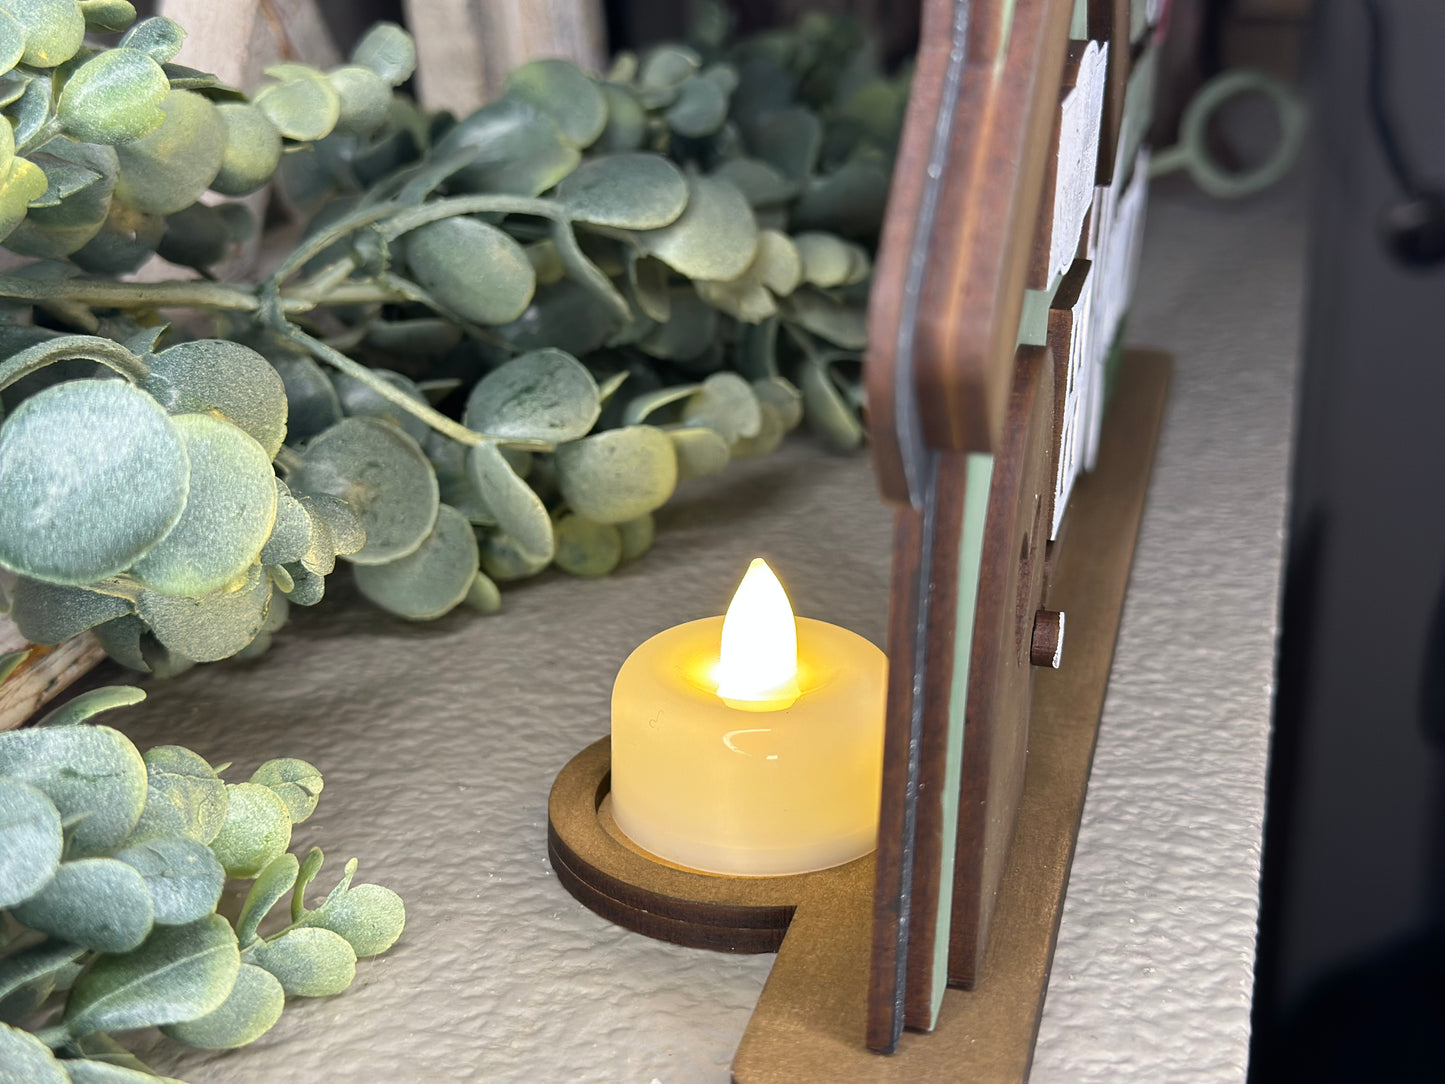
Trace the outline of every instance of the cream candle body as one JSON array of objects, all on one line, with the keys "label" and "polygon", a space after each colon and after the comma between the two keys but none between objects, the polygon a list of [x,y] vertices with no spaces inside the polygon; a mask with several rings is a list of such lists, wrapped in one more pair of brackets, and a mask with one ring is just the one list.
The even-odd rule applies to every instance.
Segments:
[{"label": "cream candle body", "polygon": [[884,652],[862,637],[829,623],[793,616],[782,589],[765,564],[755,560],[727,616],[697,620],[664,631],[638,647],[619,670],[612,697],[611,810],[618,827],[640,847],[671,862],[701,871],[737,875],[779,875],[827,868],[864,855],[875,847],[880,789],[886,669]]}]

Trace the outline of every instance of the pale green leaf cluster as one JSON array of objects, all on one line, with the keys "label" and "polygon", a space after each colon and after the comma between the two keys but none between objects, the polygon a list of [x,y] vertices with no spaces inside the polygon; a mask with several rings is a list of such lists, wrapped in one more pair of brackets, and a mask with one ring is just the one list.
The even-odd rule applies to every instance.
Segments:
[{"label": "pale green leaf cluster", "polygon": [[[724,10],[708,6],[690,41],[619,56],[603,77],[550,58],[514,70],[500,98],[464,118],[426,114],[396,90],[417,65],[411,37],[390,23],[369,31],[345,65],[330,72],[281,63],[250,96],[174,63],[184,30],[164,17],[134,23],[117,3],[77,5],[93,31],[124,32],[111,49],[81,45],[48,67],[28,53],[31,32],[53,35],[74,0],[56,0],[52,14],[0,37],[0,60],[15,53],[3,101],[18,216],[7,245],[42,260],[0,280],[17,316],[0,322],[0,567],[19,576],[10,612],[32,642],[53,644],[90,628],[114,659],[154,675],[267,649],[295,606],[316,605],[341,558],[365,599],[406,620],[433,620],[463,605],[490,614],[503,606],[500,585],[555,569],[598,577],[647,552],[677,486],[771,451],[803,421],[836,449],[863,443],[860,373],[872,263],[909,74],[887,75],[852,21],[819,16],[749,40],[729,41]],[[197,203],[203,190],[238,196],[274,178],[279,201],[305,225],[300,243],[264,283],[129,284],[111,279],[152,255],[203,269],[222,260],[249,225],[233,206]],[[284,827],[279,811],[241,784],[234,805],[253,810],[235,850],[223,832],[227,869],[257,872]],[[221,338],[184,341],[160,323],[159,309],[179,305],[216,310]],[[70,49],[63,35],[37,43],[34,56]]]},{"label": "pale green leaf cluster", "polygon": [[[200,755],[175,745],[153,748],[143,756],[119,731],[87,721],[99,712],[140,700],[139,689],[96,689],[57,709],[32,728],[0,733],[0,909],[0,1001],[0,1078],[28,1081],[155,1080],[150,1071],[109,1036],[109,1032],[158,1027],[173,1039],[212,1050],[244,1045],[270,1030],[282,1013],[286,996],[331,996],[347,989],[360,959],[384,952],[401,936],[406,909],[394,892],[375,884],[353,884],[354,859],[324,902],[308,908],[304,894],[322,866],[322,851],[312,847],[304,863],[288,852],[293,828],[312,814],[324,785],[318,769],[295,757],[266,761],[245,782],[230,784]],[[234,924],[215,912],[228,878],[253,881]],[[269,922],[268,915],[289,894],[289,913]]]}]

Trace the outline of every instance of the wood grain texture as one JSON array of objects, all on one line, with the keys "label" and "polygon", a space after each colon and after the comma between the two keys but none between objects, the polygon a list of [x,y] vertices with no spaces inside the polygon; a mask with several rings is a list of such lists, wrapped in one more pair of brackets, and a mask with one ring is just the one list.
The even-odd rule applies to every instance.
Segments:
[{"label": "wood grain texture", "polygon": [[0,731],[16,728],[43,706],[95,666],[104,657],[104,651],[92,635],[86,633],[54,647],[29,645],[8,618],[0,617],[0,654],[29,647],[31,654],[0,687]]},{"label": "wood grain texture", "polygon": [[[1046,348],[1022,347],[1019,354],[1007,428],[995,466],[990,497],[966,694],[965,749],[957,810],[957,841],[949,941],[948,976],[950,983],[970,988],[977,979],[1014,828],[1025,771],[1034,667],[1030,658],[1034,618],[1044,601],[1045,557],[1049,531],[1048,513],[1054,476],[1054,363]],[[951,683],[942,693],[950,698],[956,693]],[[936,710],[949,708],[945,699]]]},{"label": "wood grain texture", "polygon": [[1125,356],[1096,473],[1081,480],[1071,507],[1067,536],[1050,587],[1051,603],[1070,614],[1070,653],[1060,671],[1039,672],[1033,692],[1029,757],[1013,846],[1002,880],[982,970],[972,991],[948,990],[936,1030],[930,1035],[905,1034],[893,1057],[871,1055],[860,1041],[866,1033],[873,878],[865,860],[837,871],[799,906],[732,1065],[738,1084],[803,1084],[815,1081],[1018,1084],[1027,1076],[1128,578],[1168,384],[1169,359],[1159,354],[1132,352]]},{"label": "wood grain texture", "polygon": [[1039,0],[1008,7],[1013,17],[1001,42],[1001,60],[992,40],[999,4],[975,4],[969,50],[982,54],[965,72],[938,221],[930,246],[930,273],[924,281],[917,332],[917,380],[925,439],[932,447],[964,451],[993,451],[1003,429],[1012,381],[1012,363],[1047,162],[1053,152],[1053,140],[1073,0]]},{"label": "wood grain texture", "polygon": [[909,493],[903,465],[898,424],[900,405],[897,379],[899,336],[904,324],[905,294],[924,195],[930,183],[929,166],[940,115],[954,108],[955,93],[951,98],[946,86],[952,55],[955,17],[959,17],[956,0],[923,0],[919,46],[875,261],[874,286],[870,291],[867,325],[868,335],[863,377],[867,394],[871,452],[881,494],[891,502],[908,503]]},{"label": "wood grain texture", "polygon": [[599,0],[405,0],[407,23],[416,38],[419,62],[417,76],[419,100],[428,108],[449,110],[463,117],[499,95],[508,73],[533,58],[560,57],[571,59],[586,70],[600,71],[606,59],[605,27]]}]

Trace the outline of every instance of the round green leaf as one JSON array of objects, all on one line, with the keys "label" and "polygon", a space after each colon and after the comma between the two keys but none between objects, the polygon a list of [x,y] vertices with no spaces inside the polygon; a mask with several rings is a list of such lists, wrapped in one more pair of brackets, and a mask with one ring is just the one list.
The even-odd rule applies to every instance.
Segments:
[{"label": "round green leaf", "polygon": [[300,926],[327,929],[345,938],[358,958],[374,956],[386,951],[398,940],[405,926],[405,908],[402,900],[396,893],[380,885],[360,884],[332,896],[319,908],[300,919]]},{"label": "round green leaf", "polygon": [[354,63],[369,69],[393,86],[398,86],[410,78],[415,71],[417,59],[415,44],[411,34],[394,22],[378,22],[371,27],[354,48],[351,59]]},{"label": "round green leaf", "polygon": [[290,139],[309,142],[319,140],[331,133],[339,118],[341,105],[338,93],[321,72],[302,64],[279,64],[266,69],[266,74],[276,81],[261,88],[253,97],[254,104],[260,109],[283,136]]},{"label": "round green leaf", "polygon": [[345,66],[333,70],[326,75],[327,80],[338,95],[340,105],[336,131],[345,133],[365,135],[374,131],[385,122],[391,104],[392,94],[391,84],[365,66]]},{"label": "round green leaf", "polygon": [[773,406],[778,413],[785,430],[791,431],[799,424],[803,416],[803,398],[798,388],[785,378],[777,375],[753,380],[752,386],[760,401]]},{"label": "round green leaf", "polygon": [[735,441],[732,447],[733,458],[744,458],[762,456],[770,453],[778,447],[787,431],[781,412],[770,403],[762,402],[760,406],[761,420],[759,431],[755,434]]},{"label": "round green leaf", "polygon": [[366,543],[349,557],[355,564],[383,564],[416,551],[430,534],[436,520],[440,497],[435,472],[416,441],[393,425],[371,418],[346,418],[309,443],[299,468],[289,476],[288,483],[295,492],[332,496],[346,503],[358,514]]},{"label": "round green leaf", "polygon": [[158,927],[140,948],[125,954],[103,956],[76,981],[69,994],[63,1021],[72,1035],[166,1025],[191,1020],[211,1012],[225,1001],[236,981],[240,963],[235,934],[226,919],[214,913],[195,923],[174,927]]},{"label": "round green leaf", "polygon": [[665,112],[664,117],[669,127],[679,135],[692,138],[701,138],[715,133],[727,119],[728,103],[728,91],[714,79],[702,77],[692,77],[682,84],[677,97]]},{"label": "round green leaf", "polygon": [[287,408],[286,387],[280,375],[262,355],[239,343],[216,339],[204,339],[178,344],[147,359],[150,372],[142,386],[172,414],[218,414],[253,437],[269,458],[274,458],[286,434]]},{"label": "round green leaf", "polygon": [[465,319],[480,324],[502,324],[516,319],[525,311],[535,291],[535,273],[525,251],[505,232],[474,218],[454,217],[431,223],[405,234],[406,259],[417,281],[441,303]]},{"label": "round green leaf", "polygon": [[598,523],[570,513],[556,523],[556,540],[554,562],[558,567],[571,574],[586,577],[596,577],[606,575],[615,569],[622,559],[622,539],[617,527],[610,524]]},{"label": "round green leaf", "polygon": [[42,1041],[27,1032],[0,1023],[0,1081],[4,1084],[71,1084],[71,1078]]},{"label": "round green leaf", "polygon": [[553,535],[550,517],[540,497],[514,470],[496,445],[489,443],[473,447],[467,454],[467,468],[475,491],[495,522],[517,546],[541,560],[550,560],[553,548]]},{"label": "round green leaf", "polygon": [[702,383],[701,388],[684,403],[683,412],[684,424],[709,428],[717,432],[730,444],[742,438],[756,436],[762,423],[758,397],[750,384],[736,373],[723,372],[710,375]]},{"label": "round green leaf", "polygon": [[194,839],[175,836],[154,839],[129,846],[115,853],[115,859],[134,868],[144,880],[154,906],[154,921],[159,925],[183,925],[200,920],[215,909],[225,883],[225,872],[209,847]]},{"label": "round green leaf", "polygon": [[432,533],[415,552],[386,564],[359,566],[355,569],[356,583],[362,594],[375,604],[395,614],[413,620],[429,620],[447,613],[466,597],[478,568],[478,546],[471,525],[464,515],[448,505],[442,503]]},{"label": "round green leaf", "polygon": [[637,75],[637,82],[643,90],[646,102],[653,106],[666,104],[674,100],[680,88],[701,66],[701,59],[695,51],[685,46],[677,45],[662,45],[651,50],[642,58]]},{"label": "round green leaf", "polygon": [[876,237],[885,209],[891,175],[886,161],[854,157],[831,173],[809,177],[793,209],[791,222],[794,228],[826,230],[848,237],[866,238]]},{"label": "round green leaf", "polygon": [[729,442],[713,429],[702,427],[670,429],[668,435],[673,444],[677,459],[679,479],[687,479],[705,477],[720,473],[732,459]]},{"label": "round green leaf", "polygon": [[292,822],[289,811],[280,797],[268,787],[250,782],[227,786],[228,801],[226,816],[220,831],[210,845],[229,877],[254,878],[273,860],[286,851],[291,839]]},{"label": "round green leaf", "polygon": [[792,240],[801,256],[803,277],[808,283],[825,288],[835,287],[857,280],[851,278],[855,265],[857,247],[832,234],[810,231],[797,234]]},{"label": "round green leaf", "polygon": [[[428,439],[433,431],[429,425],[384,397],[367,385],[343,373],[330,374],[344,413],[348,416],[365,416],[385,419],[407,432],[420,443]],[[373,368],[373,373],[380,379],[401,391],[414,402],[428,406],[425,396],[411,379],[393,371]]]},{"label": "round green leaf", "polygon": [[264,625],[272,590],[272,582],[260,565],[251,565],[240,586],[199,597],[161,594],[153,591],[142,591],[137,602],[137,613],[148,623],[155,636],[168,650],[194,662],[217,661],[231,656],[248,645]]},{"label": "round green leaf", "polygon": [[62,837],[60,814],[44,793],[18,779],[0,778],[0,908],[12,907],[31,897],[45,886],[56,873],[61,855]]},{"label": "round green leaf", "polygon": [[550,557],[542,561],[529,552],[522,549],[508,536],[499,531],[491,531],[479,539],[479,562],[482,570],[491,580],[505,582],[527,578],[538,573],[550,563]]},{"label": "round green leaf", "polygon": [[861,446],[864,436],[862,427],[855,414],[834,385],[825,365],[808,359],[799,370],[799,382],[806,416],[811,427],[829,444],[841,450],[851,450]]},{"label": "round green leaf", "polygon": [[653,229],[668,225],[682,214],[688,200],[688,183],[679,169],[666,159],[657,154],[623,153],[587,160],[558,185],[557,198],[572,218],[582,222],[628,229]]},{"label": "round green leaf", "polygon": [[766,207],[784,203],[798,194],[798,183],[786,177],[773,165],[756,158],[740,157],[725,161],[713,171],[713,176],[730,181],[738,188],[753,207]]},{"label": "round green leaf", "polygon": [[775,166],[787,177],[797,180],[806,179],[814,170],[822,143],[822,126],[817,114],[803,106],[792,106],[766,112],[749,120],[744,129],[748,145],[753,154]]},{"label": "round green leaf", "polygon": [[169,595],[201,596],[233,586],[256,561],[274,525],[277,495],[270,455],[249,433],[225,420],[206,414],[193,413],[176,416],[173,422],[182,435],[191,464],[190,486],[184,513],[171,532],[133,565],[132,574],[153,591]]},{"label": "round green leaf", "polygon": [[757,227],[747,200],[732,182],[716,178],[694,177],[688,179],[689,195],[685,210],[674,222],[661,228],[640,233],[637,239],[642,248],[685,276],[696,279],[729,280],[740,276],[754,260],[757,243]]},{"label": "round green leaf", "polygon": [[561,443],[585,435],[595,423],[601,408],[597,383],[585,366],[569,354],[559,349],[546,348],[525,353],[498,367],[476,384],[469,397],[463,420],[467,427],[497,439],[528,438]]},{"label": "round green leaf", "polygon": [[86,722],[98,714],[120,707],[130,706],[143,701],[146,697],[144,690],[133,686],[107,686],[77,695],[46,714],[33,725],[38,727],[71,726]]},{"label": "round green leaf", "polygon": [[306,441],[339,422],[343,417],[340,402],[335,387],[320,366],[308,356],[282,355],[268,359],[282,379],[287,399],[287,432],[293,441]]},{"label": "round green leaf", "polygon": [[657,509],[671,496],[677,482],[677,458],[667,433],[649,426],[631,426],[598,434],[557,448],[556,459],[559,488],[568,505],[578,514],[601,523],[617,524]]},{"label": "round green leaf", "polygon": [[148,783],[142,814],[127,842],[131,844],[161,836],[178,835],[209,845],[219,832],[225,820],[228,803],[227,786],[205,759],[188,749],[178,746],[158,746],[148,750],[143,757]]},{"label": "round green leaf", "polygon": [[216,113],[224,128],[224,147],[220,168],[210,186],[213,191],[230,196],[242,196],[257,190],[270,180],[280,163],[283,147],[281,134],[262,111],[253,104],[244,102],[225,102],[216,106]]},{"label": "round green leaf", "polygon": [[150,633],[144,622],[134,615],[127,615],[98,625],[92,631],[101,647],[111,659],[131,669],[147,673],[151,670],[141,648],[142,638]]},{"label": "round green leaf", "polygon": [[248,963],[242,963],[233,988],[224,1002],[211,1012],[187,1022],[168,1025],[162,1029],[166,1035],[194,1047],[205,1049],[230,1049],[248,1044],[267,1032],[278,1020],[284,1008],[285,992],[280,983],[270,972]]},{"label": "round green leaf", "polygon": [[652,356],[677,361],[687,361],[701,356],[718,341],[718,318],[716,310],[704,302],[693,287],[676,287],[669,290],[669,319],[651,331],[638,343],[639,347]]},{"label": "round green leaf", "polygon": [[655,519],[650,513],[617,525],[622,545],[622,561],[632,560],[643,555],[651,549],[655,538]]},{"label": "round green leaf", "polygon": [[611,153],[636,150],[644,144],[647,134],[647,115],[636,95],[630,88],[609,82],[601,86],[607,105],[607,122],[593,149],[600,152]]},{"label": "round green leaf", "polygon": [[145,880],[132,866],[112,858],[87,858],[61,863],[53,878],[40,891],[12,909],[12,913],[22,924],[101,953],[123,953],[139,947],[153,928],[154,908]]},{"label": "round green leaf", "polygon": [[100,230],[80,248],[71,254],[72,262],[94,274],[121,275],[135,270],[153,254],[163,236],[165,221],[162,217],[129,207],[118,199],[111,199],[107,216]]},{"label": "round green leaf", "polygon": [[229,254],[233,240],[226,218],[218,208],[202,203],[197,203],[165,218],[164,232],[156,251],[164,259],[176,265],[203,269],[223,260]]},{"label": "round green leaf", "polygon": [[[22,255],[51,259],[69,255],[83,246],[100,232],[109,214],[118,171],[118,160],[112,147],[79,142],[59,136],[45,145],[44,151],[32,155],[36,162],[54,172],[60,167],[69,167],[97,175],[94,180],[70,191],[52,206],[30,207],[24,219],[5,240],[6,247]],[[0,174],[8,167],[0,163]],[[51,193],[47,186],[47,199]]]},{"label": "round green leaf", "polygon": [[175,20],[164,17],[153,17],[142,20],[127,30],[118,43],[120,47],[148,55],[161,64],[171,61],[179,51],[186,37],[186,32]]},{"label": "round green leaf", "polygon": [[607,117],[606,101],[598,84],[569,60],[553,58],[531,61],[512,71],[505,82],[504,94],[527,102],[551,116],[569,142],[580,148],[590,145],[602,133]]},{"label": "round green leaf", "polygon": [[365,533],[356,510],[341,500],[325,495],[313,494],[300,497],[299,502],[310,520],[310,545],[299,561],[305,571],[323,576],[334,570],[337,555],[354,555],[365,543]]},{"label": "round green leaf", "polygon": [[129,834],[140,816],[145,799],[146,775],[143,761],[132,743],[118,732],[106,726],[69,726],[19,730],[0,734],[0,774],[30,784],[47,795],[59,811],[63,820],[73,826],[68,829],[71,858],[112,852]]},{"label": "round green leaf", "polygon": [[427,156],[436,165],[424,165],[419,176],[434,185],[446,180],[450,189],[462,193],[511,193],[532,197],[551,188],[575,168],[582,158],[577,149],[565,140],[551,116],[522,100],[506,98],[483,107],[455,125]]},{"label": "round green leaf", "polygon": [[745,323],[756,324],[776,314],[777,306],[772,294],[762,285],[755,261],[744,275],[731,282],[698,281],[694,284],[699,296],[709,304]]},{"label": "round green leaf", "polygon": [[25,33],[25,46],[21,59],[24,64],[39,68],[52,68],[64,63],[77,53],[82,44],[85,32],[85,22],[77,0],[0,0],[0,11],[18,23]]},{"label": "round green leaf", "polygon": [[5,173],[0,176],[0,241],[4,240],[24,219],[30,202],[41,197],[48,186],[46,175],[40,168],[23,158],[16,157],[9,162]]},{"label": "round green leaf", "polygon": [[278,477],[276,481],[277,493],[277,509],[275,523],[260,556],[260,562],[267,566],[287,564],[298,561],[307,555],[311,545],[312,521],[304,506],[291,495],[289,488]]},{"label": "round green leaf", "polygon": [[127,0],[80,0],[80,6],[89,31],[101,33],[115,33],[124,31],[133,24],[137,16],[134,6]]},{"label": "round green leaf", "polygon": [[785,296],[791,294],[802,281],[804,270],[803,258],[798,248],[788,236],[776,230],[762,230],[759,235],[758,251],[753,268],[763,285],[775,294]]},{"label": "round green leaf", "polygon": [[321,772],[308,762],[295,758],[277,758],[264,763],[250,776],[250,782],[265,786],[275,791],[287,807],[293,824],[301,823],[308,819],[316,808],[324,783]]},{"label": "round green leaf", "polygon": [[170,91],[170,85],[158,62],[144,53],[127,49],[113,49],[98,54],[79,68],[65,83],[56,107],[56,113],[66,133],[81,141],[105,144],[118,144],[141,138],[159,128],[166,118],[160,107]]},{"label": "round green leaf", "polygon": [[804,289],[797,292],[789,299],[789,311],[793,319],[807,330],[840,347],[852,350],[863,350],[867,342],[866,315],[862,308],[845,304],[817,291]]},{"label": "round green leaf", "polygon": [[0,563],[19,573],[52,582],[79,585],[111,576],[126,568],[169,533],[184,511],[191,467],[181,433],[151,397],[127,384],[114,380],[73,381],[48,388],[21,403],[0,429]]},{"label": "round green leaf", "polygon": [[211,101],[192,91],[172,89],[161,105],[167,117],[160,127],[139,139],[116,146],[120,172],[114,195],[122,202],[145,213],[171,215],[194,203],[217,176],[224,154],[226,132]]},{"label": "round green leaf", "polygon": [[[20,60],[24,52],[26,37],[25,29],[7,12],[0,10],[0,72],[9,72]],[[0,168],[8,168],[8,155],[0,155]],[[13,153],[13,129],[10,140]]]},{"label": "round green leaf", "polygon": [[355,975],[356,954],[349,943],[337,933],[318,927],[301,927],[289,931],[270,941],[260,943],[249,952],[250,961],[268,971],[279,980],[286,994],[291,996],[324,997],[341,993],[351,984]]},{"label": "round green leaf", "polygon": [[17,580],[11,592],[10,617],[22,635],[31,643],[49,645],[58,644],[94,626],[131,612],[131,604],[125,599],[74,587],[55,585],[21,578]]},{"label": "round green leaf", "polygon": [[489,614],[499,612],[502,606],[501,594],[495,583],[484,572],[478,571],[464,600],[464,604],[482,613]]}]

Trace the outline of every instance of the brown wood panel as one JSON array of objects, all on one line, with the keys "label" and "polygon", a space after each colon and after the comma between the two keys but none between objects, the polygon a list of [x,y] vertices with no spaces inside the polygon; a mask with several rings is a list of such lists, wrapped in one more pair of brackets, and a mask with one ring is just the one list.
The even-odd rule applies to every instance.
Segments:
[{"label": "brown wood panel", "polygon": [[[1034,618],[1044,603],[1045,558],[1049,532],[1048,512],[1054,479],[1054,362],[1047,348],[1023,347],[1020,354],[1006,434],[994,468],[983,549],[968,682],[954,880],[948,968],[950,983],[971,988],[980,970],[999,887],[1013,835],[1025,771],[1034,668],[1031,658]],[[934,709],[946,711],[952,682]]]},{"label": "brown wood panel", "polygon": [[1169,361],[1162,355],[1130,351],[1123,362],[1096,472],[1081,480],[1071,503],[1067,544],[1059,553],[1049,601],[1071,615],[1065,665],[1059,671],[1039,672],[1033,692],[1029,757],[1015,836],[994,912],[990,943],[974,990],[948,990],[936,1031],[927,1035],[906,1033],[893,1057],[870,1055],[863,1042],[866,1033],[874,884],[866,859],[836,871],[801,903],[732,1065],[738,1084],[806,1084],[813,1081],[1018,1083],[1027,1077],[1130,568],[1167,390]]},{"label": "brown wood panel", "polygon": [[[1029,262],[1033,251],[1046,164],[1054,152],[1053,141],[1073,0],[1039,0],[1011,7],[1012,23],[1003,41],[1003,60],[973,63],[966,70],[951,139],[950,157],[918,313],[916,378],[926,442],[935,448],[965,451],[993,451],[1003,430],[1012,382],[1012,364]],[[981,34],[990,28],[993,5],[975,4]]]}]

